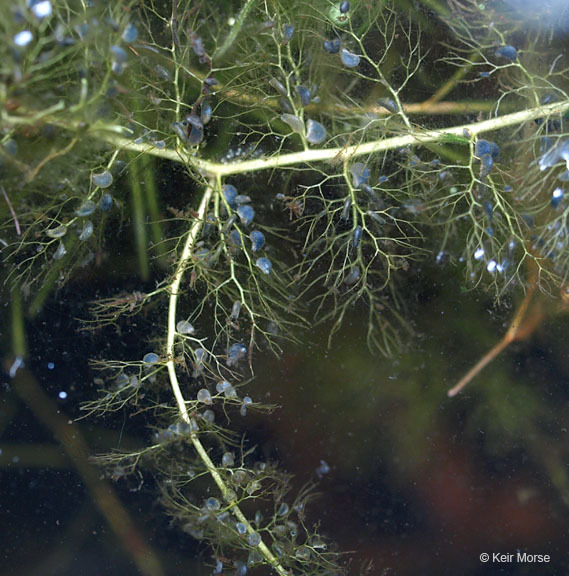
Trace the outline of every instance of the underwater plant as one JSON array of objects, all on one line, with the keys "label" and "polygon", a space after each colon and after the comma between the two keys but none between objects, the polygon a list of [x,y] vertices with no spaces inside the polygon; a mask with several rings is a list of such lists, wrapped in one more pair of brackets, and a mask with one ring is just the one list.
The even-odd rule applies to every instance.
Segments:
[{"label": "underwater plant", "polygon": [[[290,477],[276,462],[264,460],[232,428],[232,420],[276,408],[248,394],[249,379],[270,377],[255,372],[256,358],[268,350],[279,355],[288,341],[302,339],[302,331],[318,323],[328,326],[331,344],[355,309],[365,309],[367,344],[387,357],[414,338],[406,311],[411,298],[405,285],[426,261],[456,268],[464,279],[464,290],[485,289],[498,301],[517,292],[556,300],[564,294],[569,273],[569,210],[564,187],[569,178],[569,66],[565,53],[537,33],[522,35],[523,20],[494,18],[503,7],[466,0],[408,2],[318,1],[169,2],[29,1],[0,8],[3,21],[0,142],[4,291],[34,319],[49,301],[94,268],[105,268],[111,280],[91,300],[77,329],[95,340],[119,333],[128,342],[111,357],[91,359],[99,389],[83,404],[84,418],[103,418],[128,412],[153,416],[145,447],[96,457],[110,478],[152,478],[162,505],[181,531],[210,545],[215,574],[230,570],[243,576],[250,567],[266,565],[279,574],[344,574],[342,556],[327,542],[305,509],[312,492],[291,493]],[[111,288],[123,271],[120,253],[131,244],[138,261],[127,273],[137,278],[130,290]],[[9,375],[15,377],[26,353],[22,343],[15,347]]]}]

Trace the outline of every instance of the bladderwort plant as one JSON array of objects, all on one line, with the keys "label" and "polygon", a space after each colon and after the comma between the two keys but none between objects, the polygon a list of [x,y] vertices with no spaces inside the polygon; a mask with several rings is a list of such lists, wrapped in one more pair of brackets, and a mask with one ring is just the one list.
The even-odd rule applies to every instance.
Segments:
[{"label": "bladderwort plant", "polygon": [[153,415],[149,446],[133,453],[116,452],[97,458],[112,477],[154,477],[163,506],[183,531],[211,545],[215,574],[230,569],[244,575],[248,566],[267,565],[280,575],[343,573],[342,557],[332,550],[304,510],[310,491],[291,495],[289,478],[276,463],[261,461],[231,429],[231,419],[250,411],[271,409],[247,396],[247,380],[255,375],[255,356],[267,348],[278,354],[285,340],[302,338],[301,330],[317,322],[329,325],[331,341],[355,306],[367,309],[367,340],[371,349],[389,355],[413,336],[405,316],[404,280],[427,258],[463,269],[466,289],[484,288],[498,299],[517,290],[538,290],[553,300],[564,292],[569,269],[568,207],[564,187],[569,178],[569,62],[553,36],[528,29],[508,4],[464,0],[382,1],[152,1],[23,1],[2,5],[1,126],[2,246],[6,292],[36,317],[48,299],[90,266],[102,266],[105,250],[124,241],[127,218],[142,283],[155,288],[108,294],[92,302],[80,328],[96,335],[138,322],[153,326],[153,341],[139,341],[138,357],[94,359],[101,391],[83,406],[90,419],[125,410]]}]

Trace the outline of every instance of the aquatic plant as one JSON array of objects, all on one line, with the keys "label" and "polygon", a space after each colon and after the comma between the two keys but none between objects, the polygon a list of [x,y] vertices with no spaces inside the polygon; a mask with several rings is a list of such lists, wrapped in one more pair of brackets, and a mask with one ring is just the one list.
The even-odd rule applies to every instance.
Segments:
[{"label": "aquatic plant", "polygon": [[[565,286],[569,272],[568,234],[564,182],[569,181],[568,68],[565,56],[530,34],[521,41],[515,24],[500,23],[480,2],[430,1],[411,11],[403,1],[192,3],[188,0],[102,3],[55,0],[0,8],[6,26],[2,45],[1,98],[2,240],[7,290],[25,298],[31,317],[40,313],[47,299],[125,237],[112,238],[129,216],[140,280],[159,279],[152,289],[107,295],[93,302],[81,328],[98,334],[145,310],[147,322],[162,333],[135,357],[94,360],[102,390],[83,406],[89,418],[124,410],[151,411],[155,420],[147,448],[97,458],[114,479],[138,474],[155,478],[163,505],[183,532],[211,544],[217,574],[230,568],[243,575],[249,566],[268,564],[280,575],[342,573],[339,558],[304,515],[309,493],[291,494],[289,478],[276,463],[263,461],[231,432],[231,417],[272,408],[247,395],[246,381],[254,372],[256,354],[267,348],[278,354],[285,339],[296,339],[308,323],[328,323],[331,341],[356,306],[366,307],[369,348],[389,355],[413,336],[406,318],[405,281],[426,260],[447,261],[463,271],[465,290],[483,286],[498,299],[519,288],[555,296]],[[435,62],[441,79],[436,86],[430,76]],[[438,50],[425,39],[445,38]]]}]

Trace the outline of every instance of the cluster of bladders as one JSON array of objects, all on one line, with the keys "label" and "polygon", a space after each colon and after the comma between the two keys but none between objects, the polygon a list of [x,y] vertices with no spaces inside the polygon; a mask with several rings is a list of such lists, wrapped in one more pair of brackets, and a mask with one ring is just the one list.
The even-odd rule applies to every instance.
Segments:
[{"label": "cluster of bladders", "polygon": [[[222,232],[225,238],[225,245],[229,246],[233,253],[243,250],[243,238],[245,234],[242,230],[235,228],[235,224],[239,221],[243,227],[250,227],[253,223],[255,216],[255,211],[251,204],[251,198],[246,195],[240,195],[234,185],[226,184],[221,188],[228,210],[228,218],[223,227]],[[221,244],[214,252],[204,246],[202,240],[194,252],[194,257],[200,262],[208,266],[213,266],[217,261],[223,249]],[[258,229],[253,228],[248,235],[252,253],[257,253],[265,247],[266,242],[264,234]],[[256,259],[255,264],[263,274],[270,275],[272,268],[272,262],[266,256],[261,256]],[[213,231],[213,222],[210,216],[204,227],[203,235],[206,239]]]},{"label": "cluster of bladders", "polygon": [[[479,195],[487,218],[491,223],[494,213],[492,201],[482,198],[487,189],[485,182],[492,169],[494,162],[499,154],[499,148],[497,144],[484,140],[478,140],[475,145],[475,156],[480,162],[480,175],[481,185],[479,189]],[[557,179],[563,182],[569,182],[569,139],[561,139],[553,145],[550,136],[542,138],[542,154],[537,162],[542,172],[555,166],[564,160],[566,169],[558,175]],[[564,197],[564,189],[558,186],[551,192],[550,205],[553,210],[558,211],[562,205]],[[508,258],[499,263],[493,259],[487,260],[486,265],[487,271],[491,273],[504,271],[508,264]],[[485,249],[481,246],[474,251],[474,259],[481,262],[485,255]],[[515,243],[512,239],[508,244],[508,257],[512,256],[515,249]],[[533,217],[524,215],[524,219],[530,228],[533,226]],[[493,235],[493,228],[489,225],[486,230],[489,237]],[[504,192],[512,192],[512,186],[504,185]],[[537,251],[541,248],[539,240],[532,248]],[[554,253],[547,253],[545,257],[553,257]],[[554,225],[559,226],[561,222],[557,221]],[[563,248],[563,241],[559,247]]]},{"label": "cluster of bladders", "polygon": [[[89,218],[97,209],[101,212],[107,212],[112,208],[114,201],[112,195],[105,191],[99,198],[98,203],[91,199],[85,199],[78,207],[75,211],[76,218],[71,221],[78,225],[76,232],[79,240],[83,242],[87,240],[92,236],[94,229],[93,223]],[[69,224],[61,224],[55,227],[46,229],[45,233],[49,238],[61,240],[53,256],[54,260],[60,260],[68,253],[63,238],[67,235],[69,228]],[[113,180],[113,175],[105,169],[102,173],[92,173],[91,178],[92,184],[95,189],[105,189],[111,187]]]}]

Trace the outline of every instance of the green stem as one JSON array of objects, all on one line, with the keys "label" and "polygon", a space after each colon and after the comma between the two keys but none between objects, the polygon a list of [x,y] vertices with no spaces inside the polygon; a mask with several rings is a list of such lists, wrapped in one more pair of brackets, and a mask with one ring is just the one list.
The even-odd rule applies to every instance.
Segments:
[{"label": "green stem", "polygon": [[132,209],[136,248],[138,259],[141,279],[145,281],[150,277],[147,250],[147,241],[144,202],[143,192],[141,183],[140,166],[141,158],[137,157],[132,160],[129,169],[129,177],[132,200]]},{"label": "green stem", "polygon": [[[190,261],[192,252],[206,216],[207,208],[214,194],[214,179],[205,190],[198,210],[196,218],[189,231],[171,283],[169,287],[170,296],[169,301],[167,339],[166,351],[167,355],[167,366],[171,387],[176,400],[180,416],[184,422],[191,424],[191,417],[188,411],[185,399],[181,390],[175,367],[175,350],[177,306],[181,281],[184,273]],[[234,515],[239,521],[245,525],[249,534],[255,533],[255,530],[234,499],[230,490],[209,456],[198,435],[192,431],[190,438],[192,444]],[[291,576],[289,572],[283,567],[265,543],[262,541],[257,545],[257,549],[261,555],[276,571],[281,576]]]},{"label": "green stem", "polygon": [[340,160],[362,156],[415,145],[423,145],[436,142],[449,142],[449,136],[456,145],[458,139],[468,142],[464,135],[467,132],[474,136],[521,124],[550,115],[562,115],[569,110],[569,101],[540,106],[483,121],[438,130],[414,131],[408,134],[344,147],[305,150],[253,160],[223,164],[197,158],[184,150],[160,149],[145,143],[136,144],[130,140],[111,134],[102,134],[101,137],[118,148],[143,153],[148,153],[165,159],[190,165],[201,172],[218,178],[233,175],[310,163]]}]

